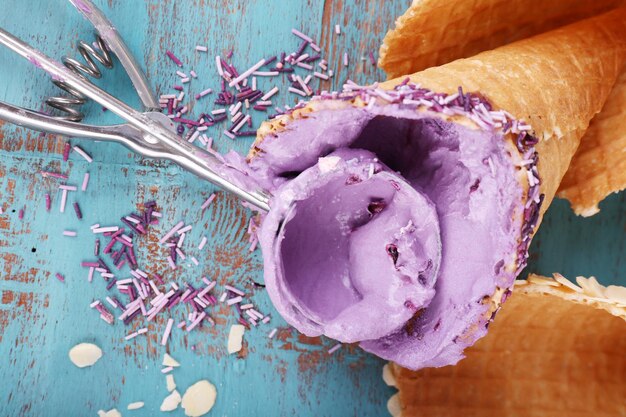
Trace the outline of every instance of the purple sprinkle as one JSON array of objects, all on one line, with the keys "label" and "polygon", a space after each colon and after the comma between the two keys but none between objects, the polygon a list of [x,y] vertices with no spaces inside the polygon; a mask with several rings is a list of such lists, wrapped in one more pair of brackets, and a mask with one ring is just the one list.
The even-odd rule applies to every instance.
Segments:
[{"label": "purple sprinkle", "polygon": [[317,60],[321,58],[321,55],[317,54],[312,56],[311,56],[303,60],[302,62],[309,63],[315,62]]},{"label": "purple sprinkle", "polygon": [[110,269],[102,259],[103,258],[98,257],[98,263],[100,267],[104,269],[108,272],[110,272]]},{"label": "purple sprinkle", "polygon": [[132,218],[138,221],[139,222],[143,222],[144,220],[144,218],[143,217],[138,215],[134,213],[131,213],[126,216]]},{"label": "purple sprinkle", "polygon": [[458,98],[460,102],[461,106],[464,106],[465,98],[463,92],[463,90],[461,86],[458,87],[458,92],[459,98]]},{"label": "purple sprinkle", "polygon": [[177,66],[181,67],[183,66],[182,62],[170,51],[168,50],[167,49],[166,54]]},{"label": "purple sprinkle", "polygon": [[63,152],[63,161],[66,162],[68,161],[70,152],[71,146],[69,142],[65,142]]},{"label": "purple sprinkle", "polygon": [[143,234],[138,228],[135,224],[128,220],[124,217],[121,217],[120,220],[122,222],[126,225],[132,230],[138,234]]},{"label": "purple sprinkle", "polygon": [[118,251],[114,251],[111,255],[112,260],[114,264],[118,264],[120,260],[120,259],[123,255],[123,251],[121,250],[116,250]]},{"label": "purple sprinkle", "polygon": [[286,67],[282,68],[274,68],[270,69],[273,71],[277,71],[283,73],[292,73],[294,72],[294,68],[289,67]]},{"label": "purple sprinkle", "polygon": [[181,301],[181,296],[182,292],[181,291],[177,291],[170,298],[167,304],[166,305],[167,308],[170,309],[176,305]]},{"label": "purple sprinkle", "polygon": [[235,136],[240,137],[251,137],[256,136],[257,132],[255,131],[242,131],[235,133]]},{"label": "purple sprinkle", "polygon": [[471,103],[469,93],[468,95],[464,100],[464,111],[468,113],[470,112],[471,108]]},{"label": "purple sprinkle", "polygon": [[369,55],[370,61],[373,66],[376,66],[376,63],[373,52],[371,51],[370,50]]},{"label": "purple sprinkle", "polygon": [[[126,317],[123,321],[124,325],[127,325],[142,312],[140,311],[142,310],[138,309],[133,312],[133,313]],[[133,287],[128,287],[131,288]]]},{"label": "purple sprinkle", "polygon": [[125,311],[124,305],[122,304],[116,296],[113,296],[111,297],[114,302],[120,309],[120,310]]},{"label": "purple sprinkle", "polygon": [[82,213],[80,208],[77,202],[74,202],[73,205],[75,213],[78,219],[81,220],[82,218]]},{"label": "purple sprinkle", "polygon": [[45,178],[54,178],[67,180],[68,179],[68,175],[57,173],[52,172],[48,171],[40,171],[40,174]]},{"label": "purple sprinkle", "polygon": [[127,258],[129,262],[133,269],[137,269],[137,262],[135,257],[134,250],[132,247],[126,247],[126,250]]},{"label": "purple sprinkle", "polygon": [[198,122],[190,119],[175,117],[177,118],[172,118],[172,121],[178,123],[182,123],[193,126],[198,126],[199,124]]},{"label": "purple sprinkle", "polygon": [[110,254],[112,251],[112,249],[116,242],[116,240],[112,237],[108,244],[107,244],[103,250],[103,253],[106,254]]},{"label": "purple sprinkle", "polygon": [[295,54],[295,58],[299,57],[303,52],[306,47],[309,43],[309,41],[305,40],[303,40],[296,52]]}]

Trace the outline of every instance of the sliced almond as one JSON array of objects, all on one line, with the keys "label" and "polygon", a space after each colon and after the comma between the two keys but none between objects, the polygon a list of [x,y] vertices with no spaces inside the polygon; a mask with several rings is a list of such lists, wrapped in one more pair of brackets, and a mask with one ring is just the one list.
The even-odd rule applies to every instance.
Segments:
[{"label": "sliced almond", "polygon": [[183,396],[182,401],[182,407],[185,411],[185,415],[191,417],[198,417],[207,413],[211,410],[215,403],[217,393],[215,386],[206,380],[201,380],[189,387]]},{"label": "sliced almond", "polygon": [[165,353],[164,356],[163,360],[162,365],[168,367],[179,367],[180,365],[181,364],[169,355],[170,354]]},{"label": "sliced almond", "polygon": [[176,384],[174,380],[174,376],[172,374],[168,374],[167,376],[166,374],[166,385],[168,392],[171,392],[175,390],[176,388]]},{"label": "sliced almond", "polygon": [[604,292],[606,297],[612,301],[621,305],[626,304],[626,287],[617,286],[613,285],[607,286]]},{"label": "sliced almond", "polygon": [[82,368],[94,365],[102,356],[102,351],[97,345],[90,343],[81,343],[71,348],[68,355],[73,364],[80,368]]},{"label": "sliced almond", "polygon": [[144,402],[132,402],[134,403],[130,403],[127,407],[128,410],[135,410],[144,407]]},{"label": "sliced almond", "polygon": [[389,386],[395,387],[396,385],[396,381],[395,377],[392,372],[389,364],[385,364],[383,367],[382,377],[385,383]]},{"label": "sliced almond", "polygon": [[579,286],[583,289],[584,293],[592,297],[601,298],[605,298],[605,287],[598,283],[595,277],[591,277],[587,278],[578,276],[580,277],[576,277],[576,281]]},{"label": "sliced almond", "polygon": [[573,283],[559,273],[553,273],[553,276],[555,280],[564,286],[574,291],[579,293],[583,293],[583,289]]},{"label": "sliced almond", "polygon": [[108,411],[100,410],[96,413],[98,413],[98,417],[122,417],[121,413],[116,409],[112,409]]},{"label": "sliced almond", "polygon": [[402,409],[398,393],[397,393],[392,396],[389,399],[387,403],[387,408],[392,417],[401,417],[402,413],[401,414]]},{"label": "sliced almond", "polygon": [[243,337],[245,330],[245,326],[238,324],[236,325],[232,325],[230,329],[228,340],[227,348],[229,354],[235,353],[240,351],[242,347],[242,343]]},{"label": "sliced almond", "polygon": [[174,390],[171,394],[164,398],[164,399],[160,407],[160,411],[172,411],[178,408],[178,406],[181,402],[181,397],[178,391]]}]

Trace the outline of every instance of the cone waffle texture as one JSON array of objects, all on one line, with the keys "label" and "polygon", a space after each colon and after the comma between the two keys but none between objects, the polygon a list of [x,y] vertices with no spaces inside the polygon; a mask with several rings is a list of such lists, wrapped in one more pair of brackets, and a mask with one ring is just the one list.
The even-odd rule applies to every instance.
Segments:
[{"label": "cone waffle texture", "polygon": [[467,357],[455,366],[414,371],[409,371],[391,363],[385,366],[383,376],[386,382],[399,390],[388,402],[389,411],[396,417],[426,416],[431,417],[523,417],[600,416],[605,417],[626,416],[626,288],[613,286],[603,287],[593,278],[577,278],[579,286],[556,274],[554,279],[532,275],[525,281],[517,281],[519,285],[493,323],[487,336],[466,351]]},{"label": "cone waffle texture", "polygon": [[430,67],[444,64],[460,58],[470,57],[484,51],[493,49],[505,44],[533,36],[604,12],[623,4],[625,0],[586,0],[564,1],[528,0],[414,0],[411,6],[396,22],[396,27],[387,33],[380,49],[379,66],[392,78],[416,72]]},{"label": "cone waffle texture", "polygon": [[[379,64],[390,77],[397,77],[464,57],[540,33],[623,5],[625,0],[583,0],[573,1],[515,0],[415,0],[409,9],[397,20],[395,28],[387,33],[380,50]],[[626,117],[626,70],[616,85],[603,110],[592,122],[589,130],[582,139],[580,149],[571,161],[571,167],[559,191],[559,196],[569,200],[576,214],[588,216],[599,212],[598,203],[608,195],[626,188],[626,125],[618,123]]]},{"label": "cone waffle texture", "polygon": [[[458,60],[441,66],[424,70],[410,76],[412,81],[434,91],[454,93],[460,85],[466,91],[482,94],[498,109],[506,110],[516,118],[523,119],[533,127],[534,133],[540,140],[536,148],[539,154],[539,171],[542,182],[541,191],[546,195],[542,209],[546,209],[551,201],[590,121],[602,108],[623,66],[626,53],[626,8],[621,8],[599,16],[479,54],[471,58]],[[383,88],[389,88],[401,82],[404,77],[382,83]]]},{"label": "cone waffle texture", "polygon": [[591,216],[599,211],[598,203],[610,194],[626,189],[626,71],[623,71],[611,93],[603,109],[592,121],[583,139],[561,184],[557,196],[570,200],[572,208],[576,214],[584,216]]}]

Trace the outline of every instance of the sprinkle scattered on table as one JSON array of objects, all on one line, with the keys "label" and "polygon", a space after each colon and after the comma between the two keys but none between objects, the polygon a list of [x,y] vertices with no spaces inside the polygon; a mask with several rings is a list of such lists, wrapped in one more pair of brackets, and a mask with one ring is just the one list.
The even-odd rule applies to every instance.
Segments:
[{"label": "sprinkle scattered on table", "polygon": [[[259,83],[259,77],[271,81],[278,77],[280,81],[285,79],[291,84],[283,91],[302,97],[308,97],[323,90],[322,85],[334,77],[333,65],[322,57],[321,49],[311,37],[294,28],[291,32],[299,41],[297,49],[290,52],[284,51],[245,65],[245,70],[240,73],[234,63],[234,50],[224,56],[216,55],[213,63],[220,88],[207,88],[204,83],[215,83],[215,77],[205,81],[193,69],[189,70],[189,75],[181,69],[186,66],[184,59],[179,59],[172,51],[166,50],[166,54],[176,67],[173,72],[178,78],[179,84],[174,83],[171,87],[173,91],[163,94],[159,98],[160,105],[166,114],[177,126],[177,132],[187,141],[202,147],[208,151],[214,152],[212,138],[207,136],[207,129],[216,126],[227,126],[218,130],[226,137],[232,139],[244,136],[255,136],[256,132],[249,109],[265,113],[272,108],[277,113],[268,115],[270,119],[291,108],[285,105],[284,110],[268,99],[280,91],[274,84],[267,92]],[[212,110],[192,117],[191,112],[195,108],[194,101],[199,101],[210,95],[214,95]],[[196,45],[193,52],[209,52],[206,46]],[[193,94],[191,84],[200,84],[201,92]],[[348,67],[348,52],[343,53],[343,65]],[[315,77],[320,85],[315,89],[311,84],[311,80]],[[341,35],[341,27],[337,24],[335,30],[336,35]],[[373,52],[369,52],[370,58],[375,66]],[[190,83],[190,74],[195,82]]]},{"label": "sprinkle scattered on table", "polygon": [[[214,138],[208,134],[212,126],[230,139],[257,134],[252,115],[256,112],[264,119],[290,112],[293,107],[278,105],[280,101],[297,100],[295,107],[301,105],[300,99],[327,92],[321,87],[335,78],[334,65],[323,58],[321,50],[313,38],[295,28],[291,31],[298,42],[293,52],[281,52],[244,65],[241,74],[235,66],[232,49],[228,54],[215,56],[213,65],[219,89],[208,83],[216,83],[215,78],[205,80],[172,51],[166,51],[167,58],[174,63],[178,83],[171,86],[173,92],[161,95],[159,102],[165,113],[176,125],[178,133],[188,142],[201,147],[221,158],[214,148]],[[192,311],[182,321],[169,316],[159,334],[160,345],[166,346],[174,331],[189,332],[207,325],[215,325],[207,309],[222,303],[237,315],[237,324],[231,325],[226,348],[230,354],[241,351],[245,330],[270,322],[270,316],[261,312],[249,298],[248,290],[229,284],[221,285],[207,277],[201,277],[201,284],[186,282],[180,284],[139,266],[135,251],[140,241],[149,231],[151,227],[162,223],[164,210],[158,208],[155,200],[137,203],[141,209],[121,216],[119,224],[94,224],[89,229],[95,236],[92,258],[80,262],[83,267],[88,268],[87,279],[91,284],[98,275],[106,282],[106,293],[101,300],[94,300],[89,304],[105,322],[112,325],[117,320],[128,326],[142,316],[146,323],[153,321],[157,314],[173,314],[173,307],[180,304],[190,306]],[[159,245],[166,250],[167,263],[172,271],[188,267],[202,268],[202,257],[193,248],[202,251],[210,240],[204,235],[199,242],[191,242],[191,233],[195,225],[182,219],[160,236]],[[161,409],[175,410],[182,400],[186,415],[199,416],[211,409],[215,400],[215,387],[204,379],[190,387],[182,399],[177,390],[171,370],[181,365],[166,353],[163,362],[167,388],[171,394],[164,400]],[[90,173],[85,171],[77,185],[68,183],[69,173],[56,168],[38,171],[42,177],[59,190],[59,213],[65,214],[67,204],[71,204],[76,220],[83,220],[83,211],[76,197],[89,187]],[[83,342],[70,350],[69,357],[77,367],[93,366],[103,354],[96,345]],[[69,164],[71,152],[90,164],[94,161],[92,154],[66,140],[63,145],[63,161]],[[251,216],[247,230],[251,252],[257,248],[258,216]],[[154,330],[146,325],[127,332],[125,338],[129,342]],[[212,97],[209,110],[196,116],[191,114],[196,102]],[[219,196],[212,192],[200,206],[202,215]],[[46,213],[51,211],[53,196],[49,192],[44,195]],[[118,417],[120,412],[113,410],[97,412],[100,417]],[[349,53],[344,52],[337,66],[349,66]],[[61,234],[66,237],[76,237],[80,231],[64,229]],[[194,47],[194,53],[206,53],[209,49],[201,44]],[[143,402],[135,402],[128,405],[129,410],[143,407]],[[61,282],[65,281],[64,274],[58,272],[53,275]],[[278,329],[274,328],[267,333],[269,339],[274,337]],[[336,36],[343,34],[338,23],[334,28]],[[23,219],[26,206],[19,210],[18,218]],[[340,348],[339,344],[328,350],[329,355]],[[371,51],[368,56],[371,63],[375,65],[374,55]],[[285,80],[289,83],[285,89],[281,86]]]}]

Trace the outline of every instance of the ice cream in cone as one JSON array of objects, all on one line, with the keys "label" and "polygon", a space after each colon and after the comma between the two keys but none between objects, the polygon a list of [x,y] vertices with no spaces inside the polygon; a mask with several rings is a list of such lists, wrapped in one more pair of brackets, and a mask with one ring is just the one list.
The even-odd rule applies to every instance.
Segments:
[{"label": "ice cream in cone", "polygon": [[348,83],[341,93],[325,93],[262,125],[248,161],[249,174],[273,193],[270,212],[262,222],[260,237],[268,292],[280,314],[301,332],[311,336],[324,334],[343,342],[359,342],[364,349],[412,369],[453,364],[462,359],[464,349],[486,334],[487,328],[526,262],[527,248],[545,209],[550,203],[588,124],[603,106],[626,59],[626,9],[620,9],[574,25],[405,77],[368,87]]}]

